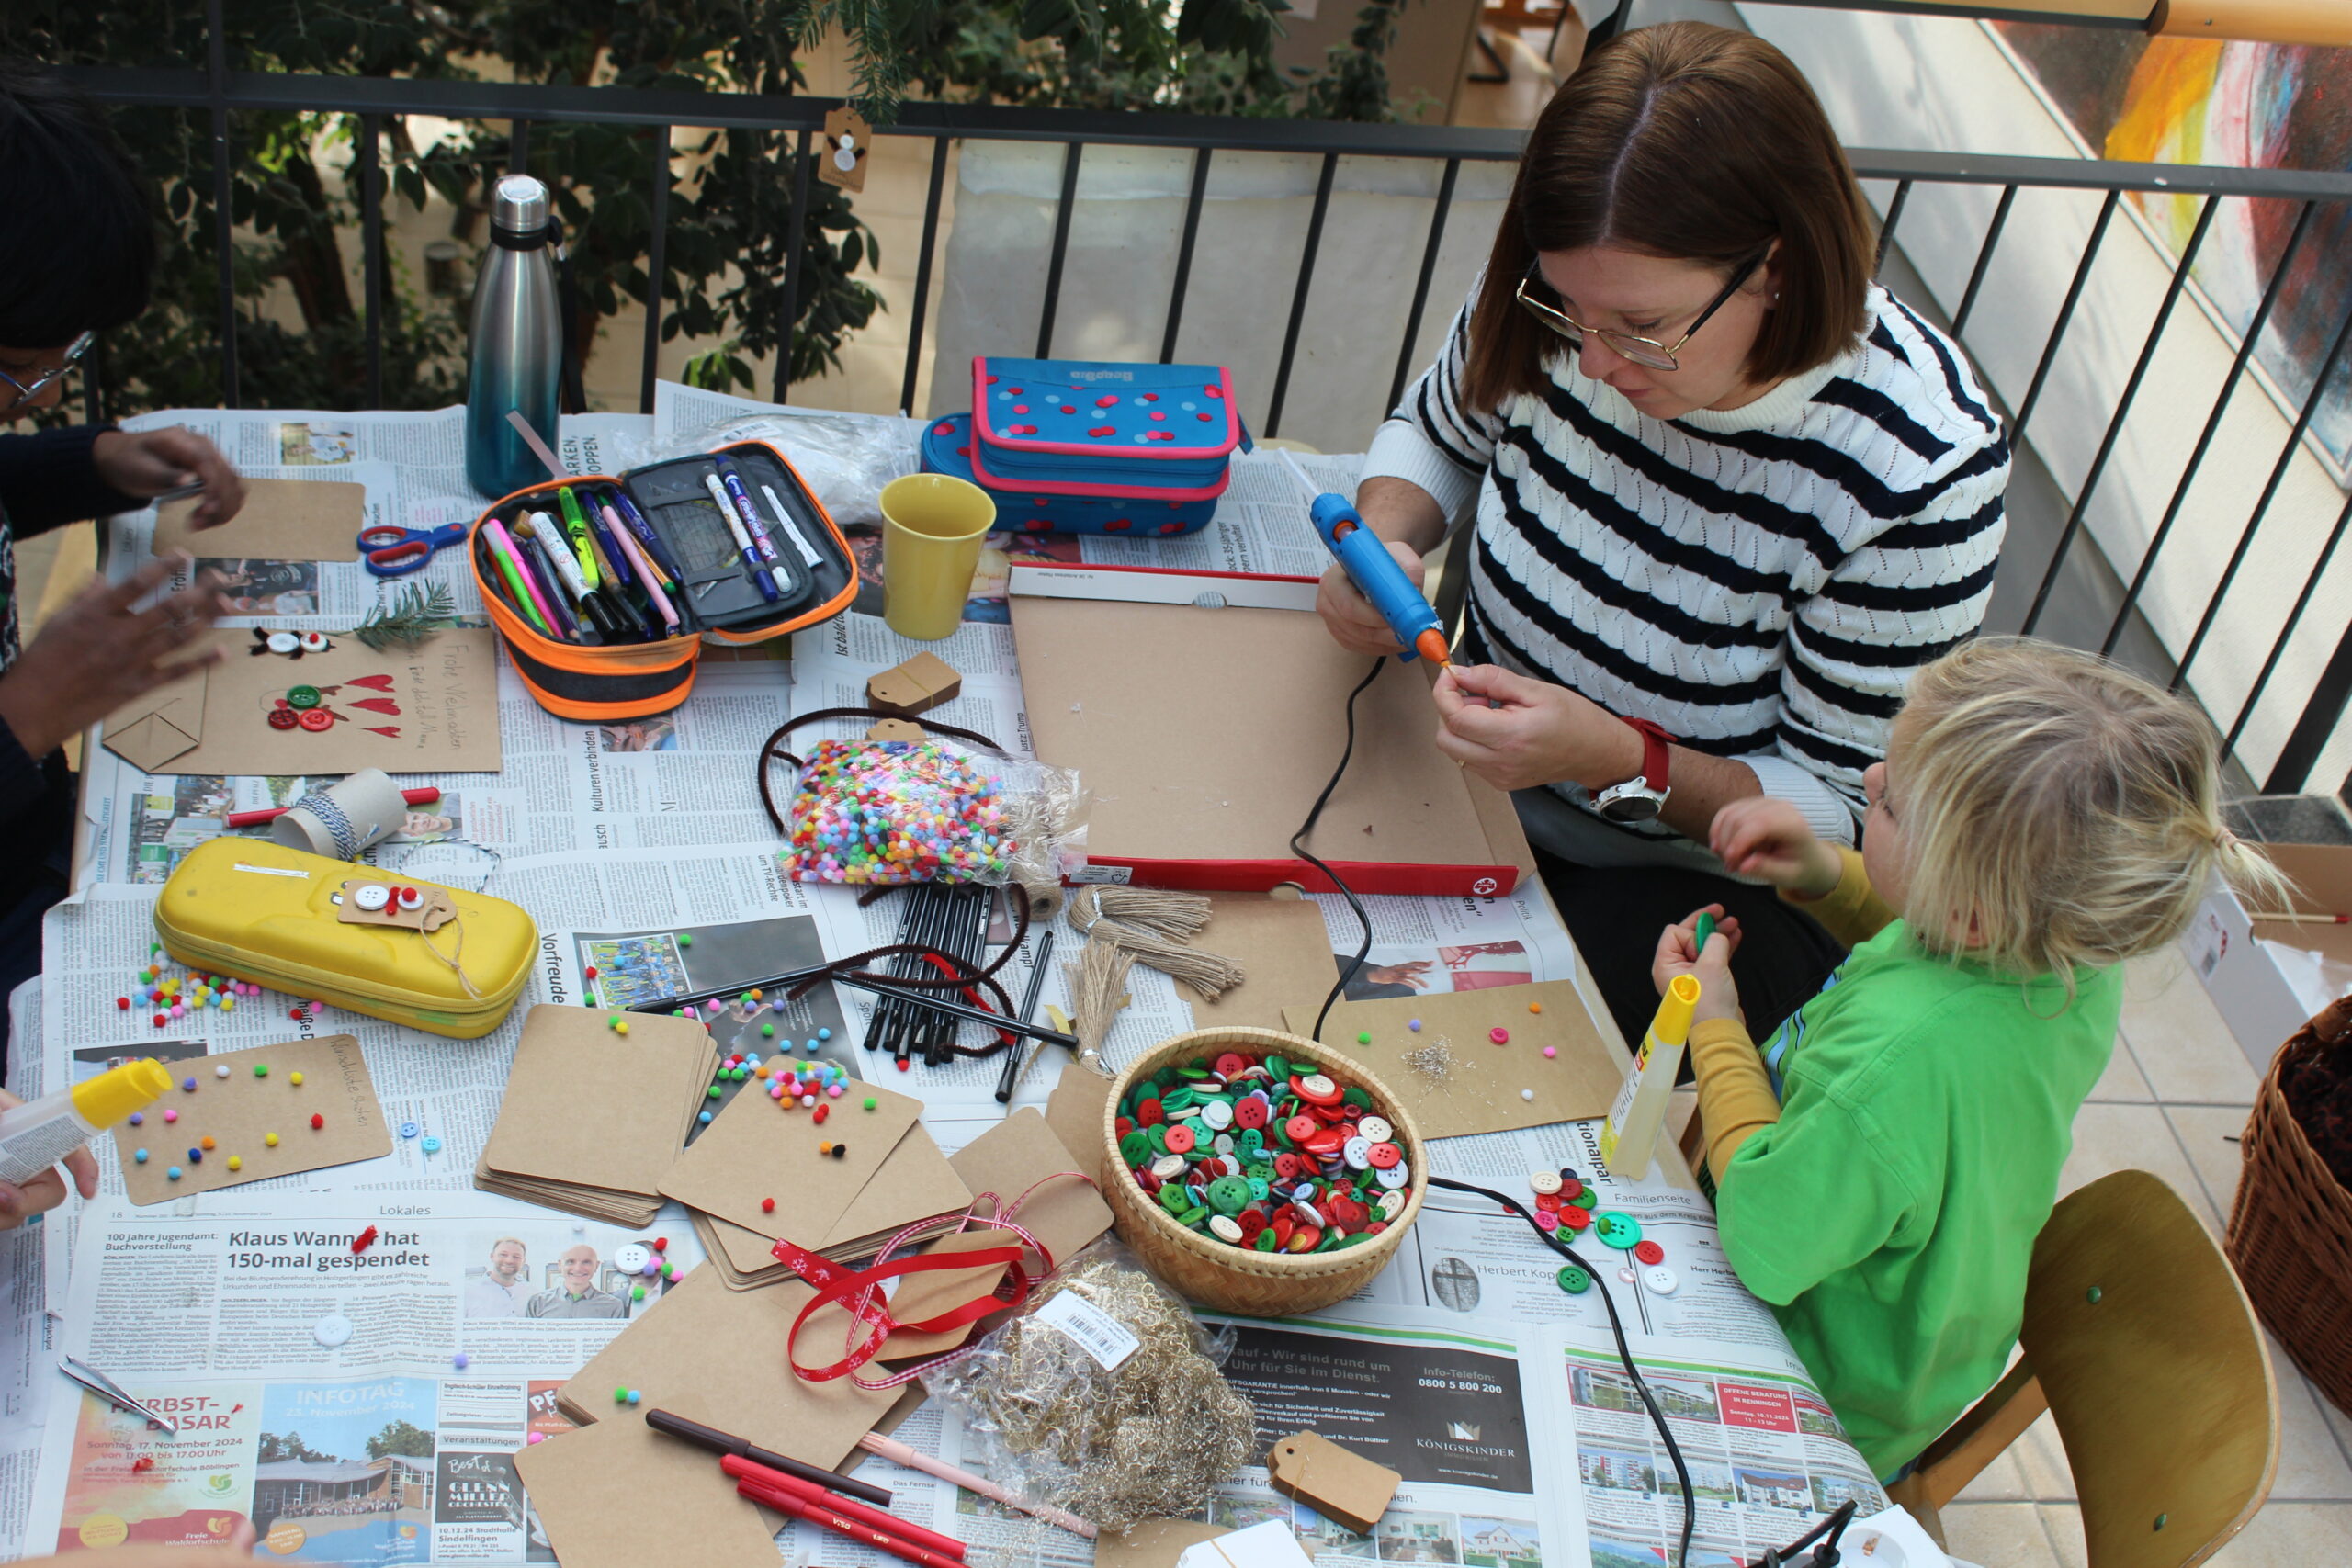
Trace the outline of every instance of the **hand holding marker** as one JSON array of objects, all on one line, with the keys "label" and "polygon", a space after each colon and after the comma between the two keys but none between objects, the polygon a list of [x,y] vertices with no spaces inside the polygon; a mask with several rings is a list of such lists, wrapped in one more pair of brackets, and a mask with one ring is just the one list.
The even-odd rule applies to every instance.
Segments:
[{"label": "hand holding marker", "polygon": [[1287,466],[1309,498],[1310,514],[1316,527],[1351,581],[1389,625],[1402,648],[1398,659],[1411,661],[1418,654],[1442,667],[1451,661],[1442,621],[1376,535],[1365,525],[1354,507],[1336,492],[1319,492],[1289,452],[1277,449],[1276,454]]}]

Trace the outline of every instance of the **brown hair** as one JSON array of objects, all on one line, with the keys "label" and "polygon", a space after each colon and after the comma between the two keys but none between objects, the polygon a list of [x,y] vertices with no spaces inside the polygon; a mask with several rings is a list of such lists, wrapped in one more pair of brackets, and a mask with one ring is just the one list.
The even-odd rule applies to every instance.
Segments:
[{"label": "brown hair", "polygon": [[1726,276],[1777,239],[1778,307],[1767,315],[1745,370],[1764,384],[1826,364],[1846,351],[1862,332],[1875,248],[1872,225],[1840,144],[1809,85],[1783,52],[1758,37],[1701,23],[1675,21],[1632,31],[1595,51],[1560,88],[1530,133],[1474,309],[1464,393],[1472,408],[1491,411],[1514,395],[1541,393],[1550,357],[1568,345],[1518,304],[1513,296],[1539,253],[1604,245],[1717,267]]}]

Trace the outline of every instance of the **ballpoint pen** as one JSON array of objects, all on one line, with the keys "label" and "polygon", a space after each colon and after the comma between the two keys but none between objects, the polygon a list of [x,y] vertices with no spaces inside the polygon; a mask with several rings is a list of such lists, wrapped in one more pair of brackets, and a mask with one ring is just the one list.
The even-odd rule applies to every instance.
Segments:
[{"label": "ballpoint pen", "polygon": [[624,491],[616,487],[609,491],[610,500],[620,514],[626,525],[659,570],[665,581],[665,587],[673,589],[684,582],[684,578],[665,546],[648,521]]},{"label": "ballpoint pen", "polygon": [[[659,570],[625,527],[617,526],[618,519],[615,517],[616,525],[609,530],[613,542],[622,554],[629,558],[630,565],[637,574],[639,586],[664,624],[667,635],[677,635],[681,622],[672,600],[661,582]],[[614,515],[607,507],[607,516]]]},{"label": "ballpoint pen", "polygon": [[793,520],[774,488],[763,484],[762,490],[780,525],[794,544],[806,564],[813,570],[823,565],[822,558],[808,541]]},{"label": "ballpoint pen", "polygon": [[789,589],[789,575],[778,566],[780,556],[732,462],[723,454],[715,454],[713,460],[726,492],[732,502],[759,555],[780,593]]},{"label": "ballpoint pen", "polygon": [[749,576],[766,602],[775,603],[780,595],[718,473],[706,473],[704,477],[705,483],[729,528]]}]

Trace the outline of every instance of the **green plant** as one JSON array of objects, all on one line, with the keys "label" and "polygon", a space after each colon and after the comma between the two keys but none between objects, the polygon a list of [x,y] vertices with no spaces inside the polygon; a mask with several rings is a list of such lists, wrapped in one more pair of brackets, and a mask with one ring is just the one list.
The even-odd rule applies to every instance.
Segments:
[{"label": "green plant", "polygon": [[[806,85],[799,56],[830,28],[843,34],[862,107],[885,124],[907,93],[1029,106],[1372,118],[1389,116],[1385,57],[1403,0],[1366,5],[1353,40],[1317,73],[1278,71],[1271,58],[1286,0],[224,0],[224,38],[232,68],[300,73],[464,78],[490,69],[518,81],[785,95]],[[594,352],[598,324],[660,287],[663,337],[718,341],[687,371],[700,385],[751,388],[753,361],[776,352],[786,311],[793,137],[740,130],[695,132],[668,157],[664,275],[648,278],[656,151],[648,127],[549,122],[535,127],[526,163],[553,186],[581,302],[573,346],[582,362]],[[242,112],[231,118],[233,291],[242,398],[279,407],[352,408],[366,400],[365,330],[345,245],[358,232],[356,116]],[[217,228],[209,127],[202,112],[128,106],[113,117],[135,159],[157,184],[164,222],[154,309],[107,339],[92,367],[109,412],[219,400]],[[0,9],[0,52],[61,63],[200,66],[208,56],[203,7],[177,0],[11,0]],[[883,304],[863,275],[879,263],[874,237],[844,193],[811,179],[799,250],[800,287],[788,374],[797,380],[838,365],[841,347]],[[433,408],[462,398],[464,328],[458,302],[422,294],[401,267],[387,265],[382,339],[384,406]],[[379,153],[391,197],[419,210],[435,191],[470,216],[513,152],[503,124],[468,124],[424,147],[402,117],[387,117]],[[277,289],[290,296],[299,327],[262,308]]]}]

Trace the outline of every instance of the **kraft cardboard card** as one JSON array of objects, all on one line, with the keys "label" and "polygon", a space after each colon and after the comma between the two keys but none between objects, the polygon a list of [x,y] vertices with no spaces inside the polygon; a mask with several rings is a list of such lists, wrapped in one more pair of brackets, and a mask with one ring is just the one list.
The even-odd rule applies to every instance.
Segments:
[{"label": "kraft cardboard card", "polygon": [[1304,898],[1278,898],[1261,894],[1210,894],[1213,910],[1209,924],[1192,939],[1193,945],[1233,958],[1245,967],[1245,979],[1212,1002],[1186,991],[1197,1028],[1240,1026],[1284,1030],[1284,1010],[1288,1006],[1320,1002],[1337,978],[1330,939],[1319,905]]},{"label": "kraft cardboard card", "polygon": [[613,1028],[607,1010],[537,1005],[526,1015],[498,1118],[481,1158],[481,1176],[500,1190],[567,1208],[561,1190],[573,1189],[576,1202],[650,1212],[660,1201],[659,1185],[684,1145],[685,1132],[717,1061],[716,1046],[702,1024],[665,1014],[631,1015],[625,1036]]},{"label": "kraft cardboard card", "polygon": [[[809,1108],[783,1109],[765,1095],[737,1095],[683,1154],[659,1183],[659,1190],[695,1210],[772,1240],[786,1236],[815,1250],[965,1207],[968,1198],[925,1133],[919,1137],[933,1157],[923,1162],[919,1147],[906,1163],[895,1157],[900,1143],[918,1126],[922,1102],[867,1083],[830,1100],[826,1122],[816,1122]],[[854,1206],[864,1229],[837,1235]],[[820,1151],[827,1144],[844,1149],[838,1157]],[[872,1195],[865,1189],[883,1176]]]},{"label": "kraft cardboard card", "polygon": [[[949,1162],[973,1196],[975,1214],[989,1220],[1019,1204],[1012,1217],[1041,1243],[1057,1266],[1110,1227],[1113,1215],[1091,1180],[1069,1179],[1066,1172],[1092,1173],[1076,1159],[1036,1110],[1025,1109],[1013,1113],[952,1156]],[[996,1195],[994,1203],[982,1201],[989,1193]]]},{"label": "kraft cardboard card", "polygon": [[366,525],[365,485],[345,480],[301,480],[246,477],[245,501],[235,517],[218,526],[198,532],[189,522],[201,495],[162,503],[151,549],[160,557],[181,551],[207,559],[240,558],[268,561],[356,561],[358,557],[356,536]]},{"label": "kraft cardboard card", "polygon": [[167,1063],[175,1086],[140,1114],[140,1125],[119,1124],[112,1134],[130,1202],[141,1206],[235,1185],[386,1156],[392,1142],[357,1039],[345,1033]]},{"label": "kraft cardboard card", "polygon": [[1077,1160],[1077,1168],[1093,1175],[1100,1185],[1125,1174],[1113,1168],[1104,1129],[1104,1107],[1111,1101],[1114,1079],[1074,1063],[1065,1066],[1049,1097],[1044,1117],[1058,1141]]},{"label": "kraft cardboard card", "polygon": [[651,1430],[637,1408],[515,1450],[513,1462],[561,1568],[639,1568],[654,1562],[694,1563],[698,1568],[775,1568],[779,1555],[775,1538],[781,1517],[739,1496],[713,1454]]},{"label": "kraft cardboard card", "polygon": [[[1432,1138],[1517,1129],[1606,1115],[1631,1062],[1603,1043],[1573,982],[1549,982],[1338,1004],[1322,1031],[1325,1041],[1343,1041],[1349,1055],[1361,1059],[1405,1100],[1423,1137]],[[1290,1032],[1308,1034],[1320,1001],[1289,1007]],[[1491,1031],[1499,1028],[1509,1035],[1506,1044],[1493,1043]]]},{"label": "kraft cardboard card", "polygon": [[346,773],[375,766],[391,773],[496,772],[503,765],[497,711],[495,633],[485,629],[442,630],[413,649],[370,650],[353,637],[336,637],[330,649],[297,659],[260,652],[250,630],[220,627],[207,635],[223,661],[157,687],[107,716],[101,736],[107,748],[150,773],[299,775]]},{"label": "kraft cardboard card", "polygon": [[[899,1396],[896,1390],[863,1391],[848,1377],[813,1382],[798,1378],[786,1362],[785,1345],[793,1322],[815,1292],[797,1280],[764,1291],[730,1291],[713,1269],[696,1269],[672,1286],[657,1303],[610,1342],[559,1392],[559,1404],[577,1420],[605,1425],[638,1413],[613,1401],[616,1387],[637,1390],[643,1408],[667,1408],[684,1416],[679,1400],[701,1399],[709,1413],[691,1417],[793,1458],[828,1469],[838,1466]],[[797,1342],[803,1364],[820,1366],[840,1357],[850,1318],[835,1305],[811,1316]]]},{"label": "kraft cardboard card", "polygon": [[1095,1568],[1173,1568],[1187,1549],[1233,1533],[1228,1528],[1191,1519],[1155,1518],[1140,1521],[1123,1532],[1102,1532],[1096,1541],[1094,1557]]}]

